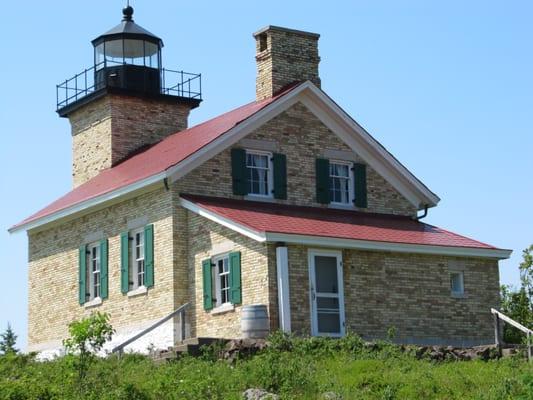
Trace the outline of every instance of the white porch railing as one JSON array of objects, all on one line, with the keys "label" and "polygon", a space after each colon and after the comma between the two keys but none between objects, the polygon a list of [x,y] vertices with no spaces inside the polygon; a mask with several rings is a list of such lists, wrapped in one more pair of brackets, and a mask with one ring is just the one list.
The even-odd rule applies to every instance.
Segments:
[{"label": "white porch railing", "polygon": [[533,359],[532,353],[532,349],[533,331],[530,329],[515,321],[499,311],[491,307],[491,312],[494,316],[495,332],[495,337],[496,345],[501,348],[502,341],[500,335],[500,320],[501,320],[507,323],[525,333],[527,337],[527,342],[528,360],[531,362]]},{"label": "white porch railing", "polygon": [[116,346],[112,349],[112,353],[118,352],[119,356],[123,355],[124,348],[135,341],[158,327],[175,316],[179,314],[180,316],[179,322],[180,324],[180,339],[182,342],[185,338],[186,333],[185,330],[185,313],[186,309],[190,306],[190,303],[186,303],[181,306],[166,316],[151,325],[127,340],[120,344]]}]

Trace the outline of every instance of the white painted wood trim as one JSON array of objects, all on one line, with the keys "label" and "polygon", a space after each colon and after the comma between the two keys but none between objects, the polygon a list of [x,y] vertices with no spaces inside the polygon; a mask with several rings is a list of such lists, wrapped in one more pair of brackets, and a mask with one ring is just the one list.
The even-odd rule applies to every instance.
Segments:
[{"label": "white painted wood trim", "polygon": [[34,229],[72,215],[86,211],[104,203],[114,200],[126,195],[131,194],[152,185],[159,184],[158,187],[163,185],[163,180],[166,176],[165,171],[121,188],[95,197],[55,212],[44,217],[35,220],[9,229],[8,232],[11,233]]},{"label": "white painted wood trim", "polygon": [[290,294],[288,256],[288,248],[281,246],[276,248],[277,281],[278,295],[279,317],[280,329],[287,333],[291,333],[291,323],[290,300]]},{"label": "white painted wood trim", "polygon": [[266,240],[263,232],[257,231],[228,219],[201,207],[194,203],[185,199],[181,198],[179,199],[180,205],[192,212],[219,224],[235,231],[253,239],[259,242],[263,242]]},{"label": "white painted wood trim", "polygon": [[505,259],[510,257],[512,250],[459,247],[439,246],[410,244],[357,240],[337,238],[276,233],[267,233],[265,234],[267,242],[276,242],[280,241],[288,243],[294,243],[325,247],[368,250],[373,251],[385,251],[407,253],[459,256],[484,258]]}]

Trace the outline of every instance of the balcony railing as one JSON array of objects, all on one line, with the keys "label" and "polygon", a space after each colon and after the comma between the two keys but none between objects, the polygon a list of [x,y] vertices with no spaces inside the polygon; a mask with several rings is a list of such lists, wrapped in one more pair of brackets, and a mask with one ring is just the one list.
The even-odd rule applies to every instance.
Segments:
[{"label": "balcony railing", "polygon": [[[104,63],[100,63],[88,69],[86,69],[56,86],[56,100],[57,110],[61,109],[93,93],[106,87],[120,87],[122,85],[110,84],[106,78],[102,81],[100,74],[104,69]],[[163,68],[160,70],[155,70],[156,75],[160,75],[158,89],[159,94],[175,96],[191,99],[202,100],[201,74],[197,74]],[[141,75],[132,79],[140,79],[136,86],[143,86],[143,79],[147,79],[147,75]],[[131,66],[127,64],[118,64],[113,66],[109,66],[109,61],[105,66],[105,68],[114,68],[122,66]],[[150,75],[150,80],[154,77]]]}]

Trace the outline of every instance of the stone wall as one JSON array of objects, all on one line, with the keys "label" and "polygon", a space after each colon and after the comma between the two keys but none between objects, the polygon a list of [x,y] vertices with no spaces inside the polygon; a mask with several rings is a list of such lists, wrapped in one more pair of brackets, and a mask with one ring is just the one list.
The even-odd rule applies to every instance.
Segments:
[{"label": "stone wall", "polygon": [[113,94],[107,94],[106,96],[93,101],[69,114],[73,139],[72,156],[72,166],[73,186],[76,187],[97,175],[101,170],[115,165],[140,148],[147,145],[155,143],[172,134],[187,128],[187,120],[190,109],[188,105],[172,103],[163,100]]},{"label": "stone wall", "polygon": [[[346,145],[300,102],[293,106],[253,132],[233,147],[250,148],[250,140],[263,142],[275,148],[275,152],[279,152],[287,155],[287,200],[272,200],[278,203],[323,207],[328,207],[316,202],[315,163],[316,158],[323,157],[328,158],[328,151],[332,150],[350,154],[352,161],[363,162],[363,160]],[[226,149],[194,170],[178,181],[179,190],[184,193],[233,198],[243,198],[232,194],[231,163],[231,149]],[[415,207],[368,165],[367,174],[368,207],[359,211],[363,211],[413,216],[417,213]]]},{"label": "stone wall", "polygon": [[[29,351],[60,346],[61,340],[68,336],[67,326],[72,320],[89,315],[93,310],[111,313],[111,322],[118,332],[125,335],[137,326],[143,326],[171,312],[175,305],[174,287],[177,275],[173,266],[174,256],[173,206],[171,193],[161,189],[154,191],[109,207],[105,209],[41,232],[29,232]],[[146,294],[130,297],[121,293],[120,286],[120,233],[127,230],[127,223],[141,217],[154,225],[154,271],[155,283],[153,288],[149,288]],[[108,282],[109,288],[109,296],[101,305],[91,308],[78,305],[78,250],[81,245],[88,242],[87,235],[107,237],[109,245]],[[164,346],[172,332],[165,332],[163,336]]]}]

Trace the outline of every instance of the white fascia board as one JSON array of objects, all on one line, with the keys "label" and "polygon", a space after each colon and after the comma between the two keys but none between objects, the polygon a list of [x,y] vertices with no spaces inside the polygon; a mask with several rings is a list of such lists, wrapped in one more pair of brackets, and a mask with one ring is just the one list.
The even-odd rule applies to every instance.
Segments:
[{"label": "white fascia board", "polygon": [[166,172],[162,172],[139,181],[115,190],[95,197],[55,212],[43,217],[18,226],[8,230],[9,233],[14,233],[26,230],[31,230],[56,221],[63,218],[71,216],[74,214],[80,213],[108,202],[158,183],[161,183],[166,176]]},{"label": "white fascia board", "polygon": [[[359,124],[321,90],[312,84],[307,87],[314,96],[307,96],[302,102],[325,124],[334,132],[338,134],[344,132],[342,139],[346,140],[346,134],[352,138],[347,144],[372,166],[378,172],[393,184],[401,193],[418,207],[425,203],[433,207],[440,201],[439,197],[432,192],[404,166],[396,159]],[[415,197],[419,198],[418,202],[414,202]],[[388,165],[383,165],[384,159]],[[413,193],[408,195],[407,191]]]},{"label": "white fascia board", "polygon": [[380,251],[408,253],[468,257],[499,259],[508,259],[513,251],[510,250],[458,247],[427,245],[422,245],[384,242],[357,240],[306,235],[302,235],[267,232],[265,235],[268,242],[281,242],[333,248],[354,249],[374,251]]},{"label": "white fascia board", "polygon": [[225,227],[259,242],[265,242],[266,240],[264,232],[257,231],[222,216],[204,208],[190,201],[180,197],[179,201],[181,206],[188,210]]}]

